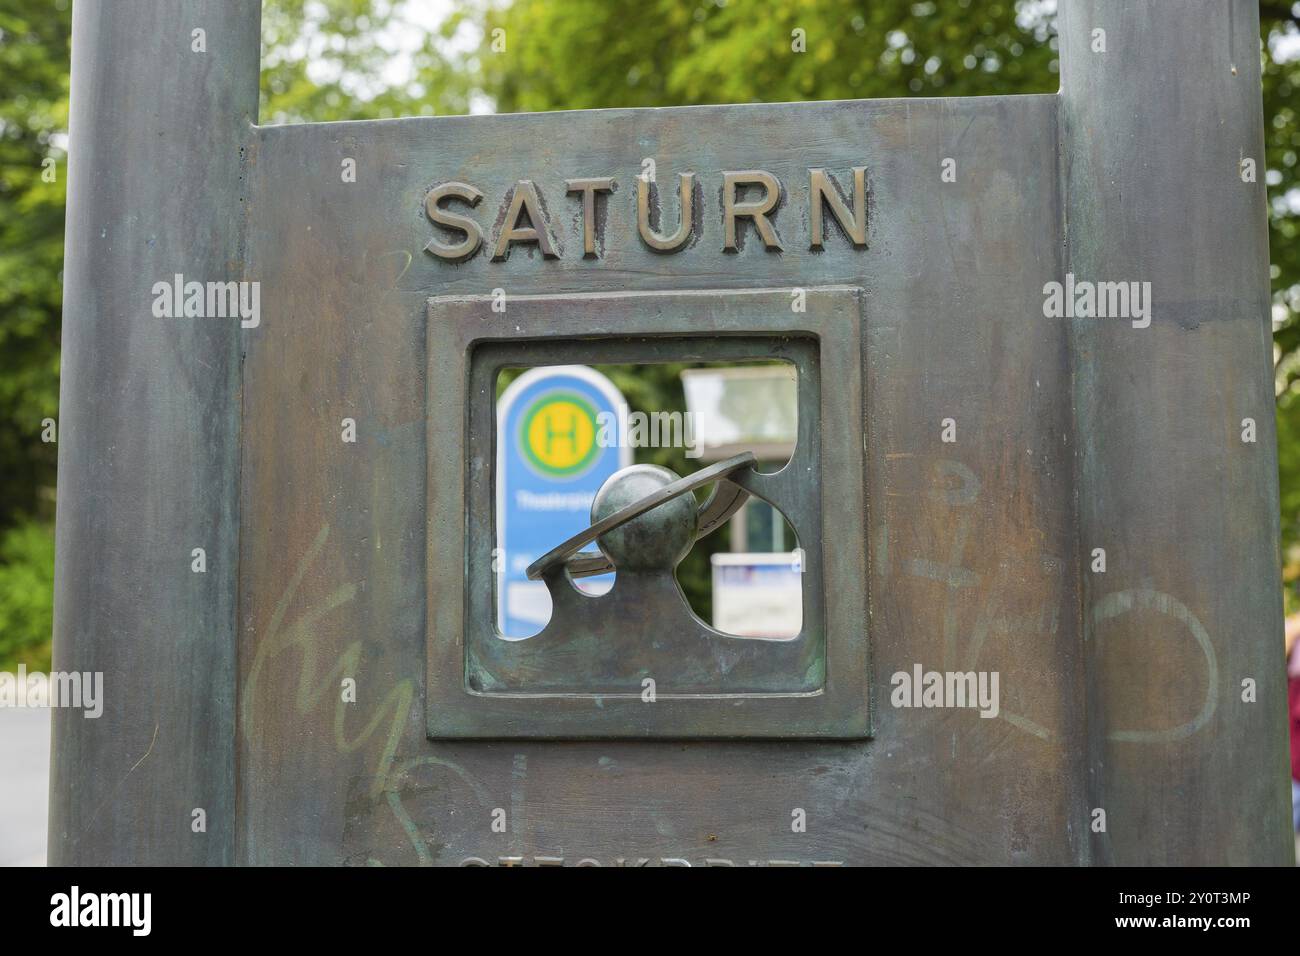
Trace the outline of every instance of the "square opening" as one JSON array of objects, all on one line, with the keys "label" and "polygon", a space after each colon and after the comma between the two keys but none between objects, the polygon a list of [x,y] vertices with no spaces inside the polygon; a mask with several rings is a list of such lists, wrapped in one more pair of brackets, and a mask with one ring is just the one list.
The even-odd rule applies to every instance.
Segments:
[{"label": "square opening", "polygon": [[[870,735],[871,698],[866,608],[867,567],[863,297],[856,287],[828,286],[800,289],[710,290],[515,296],[504,322],[490,296],[445,296],[428,301],[428,590],[427,721],[431,738],[858,738]],[[793,453],[784,468],[768,472],[749,454],[707,465],[679,480],[663,479],[648,492],[619,477],[612,485],[627,494],[582,533],[566,539],[532,567],[553,600],[553,616],[541,632],[525,640],[503,640],[497,627],[496,480],[498,385],[502,378],[556,366],[658,366],[679,365],[683,379],[706,376],[690,386],[716,390],[715,369],[788,363],[793,369],[797,407]],[[800,568],[801,628],[793,639],[721,634],[694,614],[669,568],[694,539],[679,533],[691,517],[708,531],[729,518],[746,493],[777,505],[805,551]],[[573,580],[612,569],[603,553],[586,547],[665,508],[669,498],[688,506],[686,519],[656,519],[631,547],[614,546],[616,586],[604,595],[583,594]],[[570,420],[537,423],[543,441],[552,430],[552,453],[581,463],[583,454],[564,444]],[[699,513],[688,494],[710,481],[719,491]],[[777,533],[770,522],[750,521],[744,533],[760,537]],[[826,489],[833,491],[833,513],[827,512]]]},{"label": "square opening", "polygon": [[[495,386],[497,440],[492,482],[495,493],[494,553],[496,620],[500,639],[523,641],[544,630],[554,608],[545,582],[528,578],[525,570],[559,542],[587,528],[592,523],[592,505],[598,491],[616,472],[635,464],[667,468],[678,478],[748,450],[757,457],[756,471],[775,474],[790,462],[798,434],[797,368],[786,360],[765,361],[509,367],[499,370]],[[729,520],[711,534],[699,536],[675,569],[676,579],[694,615],[724,634],[761,639],[794,639],[802,626],[802,552],[794,528],[776,505],[751,496]],[[592,595],[607,594],[616,582],[616,572],[575,577],[575,586]],[[700,505],[712,490],[711,484],[692,492]]]},{"label": "square opening", "polygon": [[[806,575],[800,553],[792,549],[787,562],[799,596],[799,626],[790,633],[745,636],[716,629],[694,610],[676,575],[659,589],[633,588],[631,576],[619,587],[617,567],[607,593],[585,593],[579,580],[565,572],[563,582],[527,581],[547,589],[551,614],[542,627],[521,639],[501,628],[501,605],[510,625],[510,586],[523,584],[527,576],[509,565],[510,516],[503,533],[498,517],[514,490],[499,478],[498,461],[514,452],[517,471],[535,478],[540,470],[518,441],[524,418],[543,447],[549,429],[567,433],[552,443],[552,465],[574,464],[576,474],[588,467],[587,448],[568,444],[569,416],[598,402],[589,373],[577,369],[641,372],[624,383],[632,392],[652,368],[658,376],[736,368],[743,375],[764,367],[782,372],[793,385],[793,439],[782,461],[755,470],[751,481],[785,489],[792,464],[805,476],[798,494],[775,502],[795,535],[817,536],[820,520],[818,409],[821,405],[817,339],[809,336],[735,336],[717,342],[686,336],[479,344],[473,350],[470,362],[469,471],[485,479],[471,481],[470,541],[491,547],[474,546],[467,558],[469,615],[465,641],[465,684],[470,693],[640,695],[647,678],[667,694],[814,693],[825,683],[825,642],[819,574]],[[528,394],[542,401],[504,409],[508,422],[501,424],[505,395],[513,381],[537,382],[558,365],[574,375],[553,393],[544,386]],[[567,529],[543,529],[538,545],[557,546],[570,536]],[[558,419],[540,422],[548,396],[557,402]],[[585,598],[562,614],[554,605],[557,597],[567,605],[572,593]],[[734,571],[723,567],[724,587],[736,587]],[[690,389],[708,391],[708,384],[692,373]],[[769,440],[764,454],[779,455],[779,443]],[[706,581],[711,593],[714,571],[709,561]],[[546,458],[546,447],[531,448],[532,456]],[[572,517],[581,524],[583,497]],[[755,573],[775,576],[767,564]],[[735,450],[719,439],[719,452]],[[542,601],[533,587],[533,608]],[[594,414],[588,425],[598,429]],[[650,448],[647,453],[675,451]]]}]

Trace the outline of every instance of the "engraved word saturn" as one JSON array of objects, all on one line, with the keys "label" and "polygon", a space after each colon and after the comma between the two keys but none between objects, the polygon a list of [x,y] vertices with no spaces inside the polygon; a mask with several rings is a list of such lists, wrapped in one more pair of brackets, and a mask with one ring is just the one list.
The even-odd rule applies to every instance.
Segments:
[{"label": "engraved word saturn", "polygon": [[[484,193],[469,183],[450,181],[435,185],[425,196],[425,212],[440,232],[425,245],[425,251],[447,262],[462,262],[475,256],[487,241],[493,261],[505,261],[516,243],[534,246],[545,259],[559,259],[560,253],[553,226],[554,217],[541,189],[532,180],[520,179],[506,192],[489,237],[478,220],[469,214],[484,198]],[[704,188],[700,177],[692,171],[677,175],[674,201],[661,196],[651,175],[635,176],[636,231],[642,246],[659,254],[673,254],[697,243],[703,224]],[[785,247],[776,227],[776,213],[790,199],[779,177],[764,170],[722,171],[720,195],[723,252],[739,252],[745,241],[745,226],[750,225],[766,251],[781,252]],[[833,222],[847,245],[860,249],[867,246],[867,196],[866,167],[857,165],[838,178],[819,166],[807,169],[807,201],[808,248],[817,252],[827,245],[827,219]],[[580,206],[583,258],[598,259],[604,254],[604,205],[619,186],[613,177],[589,177],[564,180],[564,193]]]}]

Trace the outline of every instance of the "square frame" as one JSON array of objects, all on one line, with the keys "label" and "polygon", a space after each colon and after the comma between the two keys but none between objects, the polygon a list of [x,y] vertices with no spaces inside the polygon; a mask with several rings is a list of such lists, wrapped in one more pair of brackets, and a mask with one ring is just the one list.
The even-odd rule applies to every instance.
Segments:
[{"label": "square frame", "polygon": [[[426,723],[432,739],[770,738],[783,739],[860,739],[872,735],[867,622],[867,524],[862,292],[858,287],[832,286],[803,289],[713,290],[521,296],[509,298],[504,315],[493,311],[492,296],[439,296],[428,301],[427,360],[427,615]],[[535,346],[542,354],[537,365],[554,364],[556,348],[566,339],[578,350],[617,356],[619,344],[662,338],[700,340],[699,360],[712,360],[710,341],[782,337],[815,338],[818,352],[821,495],[821,542],[802,542],[805,566],[815,560],[824,629],[824,683],[814,692],[660,695],[649,704],[639,694],[476,692],[468,687],[466,635],[472,621],[471,565],[478,557],[470,550],[471,504],[476,488],[491,497],[491,462],[471,455],[472,411],[494,405],[492,387],[471,375],[475,350],[483,345]],[[829,505],[830,489],[844,508]],[[803,311],[794,310],[801,291]]]},{"label": "square frame", "polygon": [[[488,549],[477,546],[466,554],[467,588],[465,625],[466,683],[471,692],[491,695],[564,693],[587,698],[642,694],[642,677],[654,675],[660,697],[758,696],[817,692],[825,682],[825,638],[823,573],[820,562],[810,562],[800,575],[803,617],[799,635],[789,640],[747,639],[722,633],[671,651],[652,668],[638,667],[632,661],[646,645],[635,638],[621,649],[629,655],[628,668],[619,674],[584,675],[567,668],[547,680],[537,673],[536,663],[516,657],[516,652],[553,647],[564,660],[576,652],[573,646],[562,647],[565,635],[545,629],[529,641],[503,641],[496,625],[498,594],[486,582],[497,583]],[[782,513],[804,540],[821,540],[819,341],[810,336],[787,333],[763,336],[632,336],[477,343],[470,355],[470,394],[494,396],[500,370],[513,367],[544,368],[565,365],[657,364],[671,362],[781,360],[798,372],[797,406],[802,410],[792,457],[776,472],[761,472],[748,479],[752,495],[773,494],[782,497]],[[471,473],[491,475],[491,482],[474,481],[467,489],[468,541],[500,541],[495,523],[498,487],[495,463],[498,442],[496,409],[487,401],[477,401],[469,411],[467,451]],[[728,666],[715,680],[689,673],[695,651],[714,663],[724,656]],[[625,634],[611,633],[607,623],[600,642],[611,654]],[[819,480],[810,488],[795,482],[795,475],[813,475]],[[527,678],[529,673],[547,686],[508,686]],[[589,609],[594,616],[608,616],[615,608]]]}]

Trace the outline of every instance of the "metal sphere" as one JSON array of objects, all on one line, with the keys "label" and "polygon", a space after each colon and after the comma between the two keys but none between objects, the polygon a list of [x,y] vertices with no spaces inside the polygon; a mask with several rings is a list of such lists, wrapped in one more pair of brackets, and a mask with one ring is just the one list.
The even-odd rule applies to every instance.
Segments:
[{"label": "metal sphere", "polygon": [[[599,537],[596,543],[618,570],[672,570],[689,551],[697,535],[697,506],[694,494],[686,493],[662,504]],[[604,482],[593,500],[591,516],[594,523],[638,501],[681,477],[669,469],[657,465],[639,464],[620,470]]]}]

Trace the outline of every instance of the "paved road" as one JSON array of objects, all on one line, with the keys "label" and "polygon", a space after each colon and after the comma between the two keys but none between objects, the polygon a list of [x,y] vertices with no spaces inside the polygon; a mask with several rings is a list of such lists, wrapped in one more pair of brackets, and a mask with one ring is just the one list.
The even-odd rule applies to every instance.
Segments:
[{"label": "paved road", "polygon": [[0,708],[0,866],[30,865],[43,866],[46,860],[50,717],[49,709]]}]

